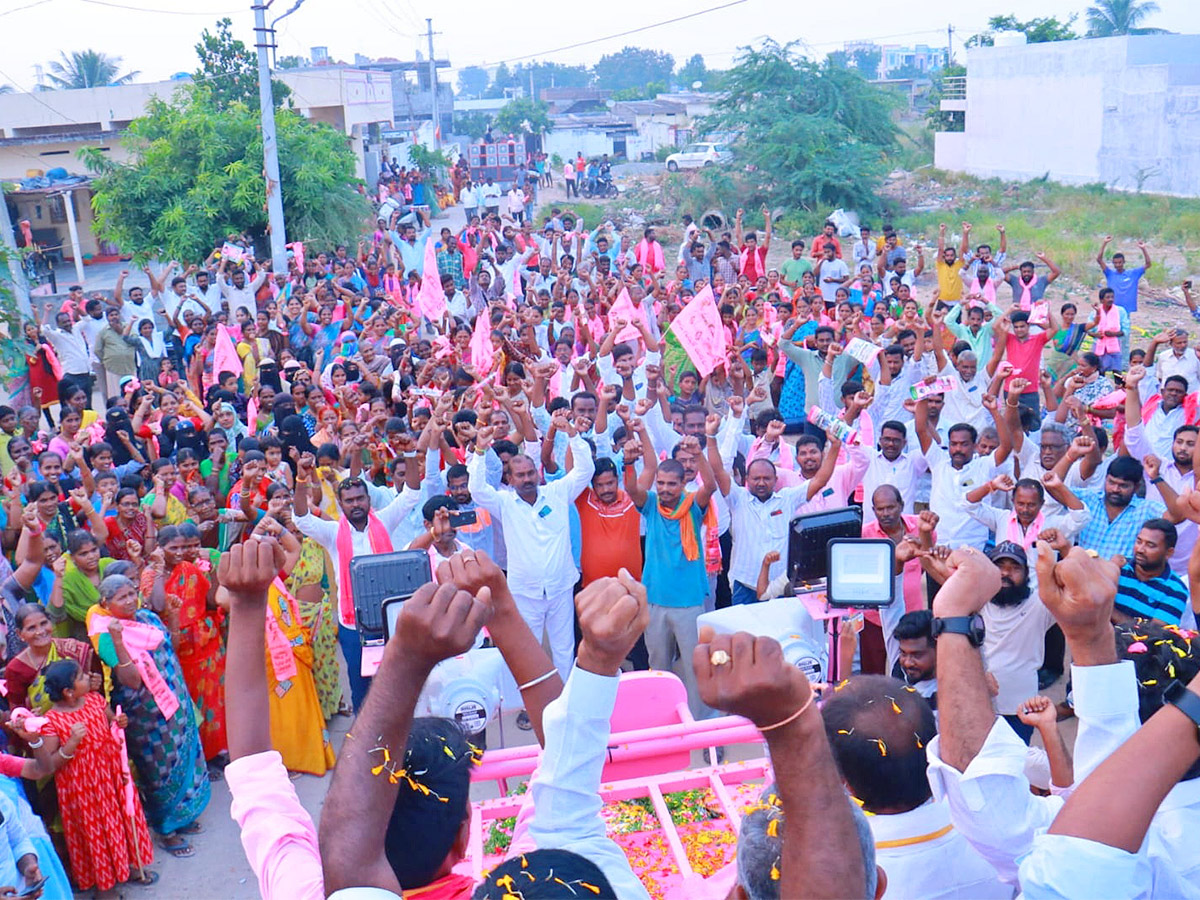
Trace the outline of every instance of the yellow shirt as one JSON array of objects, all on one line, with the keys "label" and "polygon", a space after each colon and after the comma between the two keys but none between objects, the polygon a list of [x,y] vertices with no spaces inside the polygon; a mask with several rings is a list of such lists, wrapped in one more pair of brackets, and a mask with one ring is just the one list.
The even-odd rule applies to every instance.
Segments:
[{"label": "yellow shirt", "polygon": [[964,287],[960,274],[964,264],[962,258],[956,258],[952,264],[947,264],[940,258],[935,261],[938,281],[940,299],[947,301],[958,301],[962,299]]}]

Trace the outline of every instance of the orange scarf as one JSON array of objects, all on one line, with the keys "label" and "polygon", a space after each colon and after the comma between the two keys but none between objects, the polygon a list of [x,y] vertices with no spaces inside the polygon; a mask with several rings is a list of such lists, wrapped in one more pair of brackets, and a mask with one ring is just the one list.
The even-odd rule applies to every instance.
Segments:
[{"label": "orange scarf", "polygon": [[[657,511],[666,519],[679,522],[681,547],[686,560],[693,561],[700,559],[700,549],[694,521],[690,514],[695,495],[694,491],[685,495],[673,512],[666,508],[660,500]],[[714,505],[710,502],[704,514],[704,523],[714,529],[716,525]],[[710,513],[712,518],[710,523]]]}]

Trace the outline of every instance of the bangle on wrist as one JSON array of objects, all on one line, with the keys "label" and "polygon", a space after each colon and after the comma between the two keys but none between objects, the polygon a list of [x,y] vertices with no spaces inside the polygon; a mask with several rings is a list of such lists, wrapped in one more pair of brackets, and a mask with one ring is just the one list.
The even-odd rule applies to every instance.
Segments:
[{"label": "bangle on wrist", "polygon": [[816,693],[810,693],[808,700],[795,712],[786,718],[774,724],[759,728],[760,733],[777,729],[789,724],[797,719],[812,706],[816,696]]},{"label": "bangle on wrist", "polygon": [[57,752],[63,759],[70,760],[74,758],[74,754],[68,754],[60,747]]},{"label": "bangle on wrist", "polygon": [[31,749],[37,749],[41,748],[44,744],[44,739],[39,736],[35,742],[29,742],[28,747]]}]

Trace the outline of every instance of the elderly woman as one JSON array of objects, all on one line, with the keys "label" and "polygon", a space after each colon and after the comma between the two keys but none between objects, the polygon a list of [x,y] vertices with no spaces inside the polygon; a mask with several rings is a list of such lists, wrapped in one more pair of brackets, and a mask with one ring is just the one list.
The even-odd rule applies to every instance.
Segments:
[{"label": "elderly woman", "polygon": [[168,597],[164,611],[165,621],[148,608],[140,608],[135,583],[124,575],[109,575],[100,584],[100,602],[87,612],[87,627],[93,645],[112,680],[112,701],[120,705],[128,718],[126,733],[129,754],[137,768],[148,823],[160,836],[160,845],[176,857],[189,857],[195,852],[186,836],[200,831],[198,819],[210,800],[211,789],[194,710],[175,647],[181,640],[178,601]]},{"label": "elderly woman", "polygon": [[27,603],[16,609],[15,622],[19,637],[26,647],[8,662],[4,671],[10,707],[28,707],[39,713],[44,713],[51,701],[44,687],[44,670],[52,663],[66,659],[74,659],[86,671],[96,674],[92,684],[93,691],[100,688],[99,668],[89,643],[71,638],[54,638],[52,624],[41,604]]}]

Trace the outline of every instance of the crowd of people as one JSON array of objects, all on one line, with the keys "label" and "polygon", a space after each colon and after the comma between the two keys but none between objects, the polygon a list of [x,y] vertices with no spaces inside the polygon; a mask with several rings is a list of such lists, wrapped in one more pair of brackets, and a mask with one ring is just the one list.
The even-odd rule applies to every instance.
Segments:
[{"label": "crowd of people", "polygon": [[[1131,322],[1150,252],[1135,269],[1101,243],[1103,283],[1089,304],[1053,303],[1046,290],[1061,271],[1044,253],[1011,257],[1002,225],[994,246],[941,226],[934,258],[889,227],[844,243],[831,222],[771,265],[772,215],[755,231],[739,209],[726,232],[683,219],[677,244],[656,227],[625,229],[536,205],[537,164],[522,189],[456,180],[466,224],[436,229],[421,179],[392,168],[377,228],[354,248],[289,246],[287,272],[274,272],[244,236],[232,235],[204,261],[145,268],[150,283],[87,296],[79,288],[23,326],[26,373],[7,386],[13,403],[0,407],[3,626],[9,755],[0,757],[0,885],[38,886],[49,896],[154,879],[154,845],[181,859],[195,855],[213,780],[225,778],[264,897],[389,896],[414,890],[440,897],[647,896],[597,814],[599,781],[620,669],[676,671],[694,716],[739,713],[763,729],[776,780],[742,822],[733,890],[741,897],[1191,896],[1197,876],[1183,842],[1200,809],[1189,794],[1197,745],[1195,618],[1200,607],[1200,495],[1195,484],[1200,353],[1177,328],[1136,347]],[[859,506],[864,534],[896,545],[896,602],[844,620],[833,663],[847,680],[817,692],[768,637],[716,635],[698,622],[704,612],[792,595],[788,531],[797,515]],[[521,720],[545,748],[508,860],[479,885],[452,870],[465,854],[472,746],[452,721],[414,717],[415,702],[433,665],[470,647],[484,624],[522,691]],[[427,551],[433,581],[408,600],[375,677],[365,675],[350,560],[400,549]],[[296,799],[288,775],[333,770],[319,833]],[[713,323],[703,346],[678,339],[678,317]],[[335,766],[329,720],[358,713]],[[1116,788],[1134,755],[1147,780],[1134,794]],[[1044,696],[1071,661],[1067,702]],[[1057,723],[1073,715],[1081,727],[1072,749]]]}]

